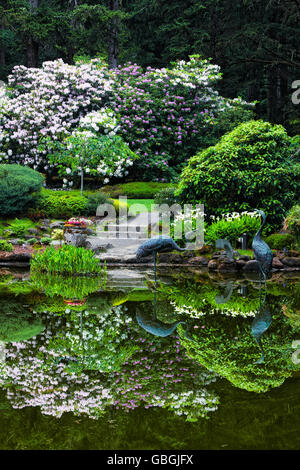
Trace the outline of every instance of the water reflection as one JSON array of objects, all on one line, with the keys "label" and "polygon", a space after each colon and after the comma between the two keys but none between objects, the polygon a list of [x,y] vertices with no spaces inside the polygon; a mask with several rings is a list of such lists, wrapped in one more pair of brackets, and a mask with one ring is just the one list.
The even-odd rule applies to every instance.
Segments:
[{"label": "water reflection", "polygon": [[[44,286],[20,282],[5,285],[0,319],[2,330],[9,331],[1,336],[2,354],[0,383],[14,408],[39,407],[43,414],[59,417],[66,412],[97,419],[113,408],[129,412],[137,408],[164,408],[193,421],[210,415],[218,409],[219,398],[217,378],[226,380],[237,388],[257,392],[264,392],[279,386],[299,368],[291,362],[293,340],[300,339],[300,326],[294,319],[299,307],[299,283],[292,281],[285,286],[281,283],[269,285],[263,300],[255,284],[232,281],[219,283],[186,276],[166,282],[161,279],[152,296],[152,301],[143,301],[150,293],[145,287],[143,291],[119,291],[115,286],[111,290],[100,288],[96,281],[92,286],[81,281],[61,287],[52,280],[44,282]],[[12,312],[23,312],[24,322],[8,330],[6,324],[14,324]],[[84,295],[85,303],[71,302],[72,298],[82,300]],[[257,344],[262,355],[259,360]],[[71,301],[66,305],[66,295]]]},{"label": "water reflection", "polygon": [[260,349],[262,353],[261,358],[255,363],[260,364],[264,363],[265,357],[265,353],[262,345],[261,338],[264,333],[268,330],[272,322],[272,316],[270,312],[270,308],[267,302],[267,287],[265,287],[264,299],[261,302],[260,306],[256,315],[252,323],[251,328],[252,334]]}]

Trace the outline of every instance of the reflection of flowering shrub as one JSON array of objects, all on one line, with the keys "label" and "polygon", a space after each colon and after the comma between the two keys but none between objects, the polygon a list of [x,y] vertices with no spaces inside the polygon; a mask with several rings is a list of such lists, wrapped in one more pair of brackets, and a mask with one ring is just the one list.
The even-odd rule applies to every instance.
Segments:
[{"label": "reflection of flowering shrub", "polygon": [[224,293],[225,286],[213,284],[195,284],[189,280],[179,279],[175,285],[171,286],[160,286],[161,290],[167,295],[174,309],[177,314],[186,316],[194,319],[212,315],[220,314],[225,316],[234,317],[240,316],[243,317],[254,317],[259,309],[260,303],[260,296],[259,291],[248,286],[247,291],[247,296],[243,297],[236,288],[232,284],[232,291],[230,296],[225,303],[218,303],[218,297]]},{"label": "reflection of flowering shrub", "polygon": [[177,337],[172,337],[162,340],[149,335],[141,337],[135,327],[131,328],[131,339],[139,348],[116,374],[117,378],[111,387],[116,397],[114,404],[117,408],[124,409],[128,412],[142,405],[146,408],[155,407],[162,407],[172,410],[179,415],[185,415],[188,420],[195,420],[199,417],[208,417],[208,413],[217,409],[218,399],[213,392],[206,389],[208,385],[215,381],[216,376],[188,359],[181,347]]},{"label": "reflection of flowering shrub", "polygon": [[58,332],[49,344],[55,351],[66,357],[71,357],[77,360],[70,366],[71,370],[77,371],[86,370],[97,370],[103,372],[107,372],[119,369],[123,363],[133,352],[135,348],[132,344],[127,344],[128,334],[120,328],[129,323],[132,319],[123,312],[121,307],[114,307],[106,312],[102,312],[100,316],[85,311],[80,313],[76,312],[72,312],[70,317],[67,322],[67,330],[63,332]]},{"label": "reflection of flowering shrub", "polygon": [[[140,336],[123,307],[118,307],[100,315],[83,313],[81,326],[79,314],[67,314],[61,317],[51,314],[44,315],[44,320],[47,326],[43,333],[31,340],[9,345],[5,350],[6,360],[0,380],[0,385],[5,386],[13,408],[22,408],[28,406],[38,406],[43,414],[59,417],[65,412],[96,418],[105,412],[105,408],[112,405],[128,411],[138,406],[166,408],[191,420],[206,416],[217,407],[218,400],[212,391],[206,390],[206,386],[215,381],[215,375],[201,368],[190,361],[182,350],[177,338],[161,339]],[[122,345],[131,347],[131,355],[122,358]],[[93,363],[93,355],[100,352],[100,363]],[[121,358],[116,371],[116,354]],[[82,339],[85,344],[82,349]]]},{"label": "reflection of flowering shrub", "polygon": [[272,388],[279,386],[298,369],[291,361],[293,351],[292,346],[293,340],[298,337],[297,330],[293,330],[276,305],[274,309],[266,305],[272,315],[272,324],[262,337],[261,341],[264,352],[264,362],[259,364],[257,362],[262,354],[251,332],[252,319],[239,317],[233,321],[229,317],[222,315],[207,315],[201,318],[201,325],[198,320],[189,323],[191,334],[186,338],[183,328],[179,325],[180,339],[181,343],[186,349],[189,357],[208,369],[225,378],[235,386],[245,390],[259,393],[266,392]]}]

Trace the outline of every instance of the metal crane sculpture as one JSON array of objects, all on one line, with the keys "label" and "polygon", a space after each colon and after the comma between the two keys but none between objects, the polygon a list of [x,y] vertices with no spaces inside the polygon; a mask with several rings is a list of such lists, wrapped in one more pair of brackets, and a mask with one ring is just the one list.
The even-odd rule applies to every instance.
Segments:
[{"label": "metal crane sculpture", "polygon": [[143,243],[138,249],[136,253],[136,259],[140,259],[153,255],[154,261],[154,265],[155,283],[156,281],[156,267],[157,253],[165,253],[170,252],[175,250],[178,251],[185,251],[185,249],[179,247],[173,239],[168,237],[159,237],[157,238],[152,238]]},{"label": "metal crane sculpture", "polygon": [[230,259],[234,260],[234,252],[230,242],[228,240],[222,239],[218,239],[220,240],[216,240],[215,245],[217,249],[225,249],[226,253],[226,257]]},{"label": "metal crane sculpture", "polygon": [[252,247],[254,254],[254,256],[258,263],[260,273],[263,277],[265,282],[266,287],[267,274],[271,271],[272,265],[273,255],[272,251],[266,242],[262,241],[261,234],[266,222],[266,216],[264,212],[260,210],[256,211],[261,215],[263,220],[262,224],[260,228],[256,234],[253,240]]}]

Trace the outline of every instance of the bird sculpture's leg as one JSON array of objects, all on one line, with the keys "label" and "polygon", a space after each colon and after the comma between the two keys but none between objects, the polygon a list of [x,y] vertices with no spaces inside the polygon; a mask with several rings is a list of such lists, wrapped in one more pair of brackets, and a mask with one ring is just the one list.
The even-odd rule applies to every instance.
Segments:
[{"label": "bird sculpture's leg", "polygon": [[263,278],[264,280],[265,288],[266,290],[267,284],[267,277],[261,266],[260,265],[260,270]]},{"label": "bird sculpture's leg", "polygon": [[154,299],[154,317],[156,320],[156,300],[157,282],[156,266],[157,254],[155,250],[154,255],[154,278],[155,284]]}]

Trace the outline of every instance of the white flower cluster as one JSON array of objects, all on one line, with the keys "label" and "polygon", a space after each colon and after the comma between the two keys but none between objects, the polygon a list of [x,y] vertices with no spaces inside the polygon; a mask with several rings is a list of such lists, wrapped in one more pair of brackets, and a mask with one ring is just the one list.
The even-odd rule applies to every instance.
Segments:
[{"label": "white flower cluster", "polygon": [[[213,392],[209,392],[205,389],[201,389],[196,391],[190,390],[179,394],[173,393],[169,394],[167,400],[158,400],[159,406],[164,406],[173,411],[178,415],[185,415],[189,419],[206,418],[208,413],[218,410],[219,399]],[[206,377],[204,372],[202,375],[203,384],[207,385],[215,381],[217,378],[208,373]]]},{"label": "white flower cluster", "polygon": [[13,161],[37,168],[46,164],[47,150],[39,150],[38,145],[42,137],[49,136],[53,140],[59,140],[63,137],[69,135],[78,125],[81,117],[85,115],[93,109],[98,109],[108,98],[111,91],[112,82],[106,69],[101,68],[92,62],[88,64],[80,64],[75,66],[66,64],[61,60],[50,62],[44,62],[40,69],[33,69],[22,66],[16,66],[8,80],[8,84],[12,91],[12,96],[8,101],[6,106],[0,115],[0,135],[4,134],[5,139],[0,142],[0,152],[9,149],[13,152]]},{"label": "white flower cluster", "polygon": [[79,123],[79,127],[90,130],[94,132],[102,131],[109,136],[112,136],[116,134],[120,128],[118,125],[117,119],[114,114],[112,110],[108,108],[102,108],[98,111],[96,111],[89,113],[85,116],[81,118]]},{"label": "white flower cluster", "polygon": [[[188,315],[190,317],[196,319],[208,315],[221,314],[226,316],[235,317],[255,317],[257,311],[249,311],[235,310],[227,308],[211,308],[209,312],[204,312],[200,310],[187,305],[178,306],[175,302],[171,302],[171,306],[172,305],[176,314],[184,315]],[[203,305],[207,303],[206,299],[203,299]]]},{"label": "white flower cluster", "polygon": [[253,218],[259,218],[260,216],[260,214],[256,211],[245,211],[240,213],[236,212],[230,213],[225,214],[225,213],[220,216],[222,217],[211,216],[209,217],[213,220],[219,221],[220,220],[231,221],[235,219],[240,219],[245,216]]}]

